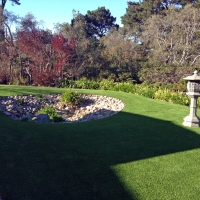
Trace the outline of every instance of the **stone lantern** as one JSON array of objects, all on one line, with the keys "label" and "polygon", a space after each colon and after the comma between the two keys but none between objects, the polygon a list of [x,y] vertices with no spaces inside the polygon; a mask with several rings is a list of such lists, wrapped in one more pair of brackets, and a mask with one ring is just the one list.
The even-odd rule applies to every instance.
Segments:
[{"label": "stone lantern", "polygon": [[190,107],[190,114],[184,118],[183,126],[195,127],[199,127],[200,125],[200,118],[196,116],[197,106],[197,100],[200,95],[200,77],[197,73],[197,71],[194,71],[194,75],[184,78],[182,79],[188,80],[187,87],[188,92],[186,94],[191,98]]}]

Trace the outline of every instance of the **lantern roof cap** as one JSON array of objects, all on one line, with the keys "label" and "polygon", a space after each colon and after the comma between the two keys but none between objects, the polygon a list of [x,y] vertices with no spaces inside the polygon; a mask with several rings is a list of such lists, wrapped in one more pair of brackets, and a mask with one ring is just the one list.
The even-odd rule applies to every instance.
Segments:
[{"label": "lantern roof cap", "polygon": [[196,69],[194,72],[194,75],[185,77],[185,78],[182,79],[186,80],[200,80],[200,75],[199,77],[198,72]]}]

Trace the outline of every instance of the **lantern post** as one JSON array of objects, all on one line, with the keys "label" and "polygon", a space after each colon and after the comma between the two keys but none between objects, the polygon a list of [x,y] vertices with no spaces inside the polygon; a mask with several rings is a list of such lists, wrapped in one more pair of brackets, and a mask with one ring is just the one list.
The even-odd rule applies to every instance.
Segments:
[{"label": "lantern post", "polygon": [[198,73],[195,69],[194,74],[194,75],[183,78],[184,79],[188,81],[187,86],[187,88],[188,92],[186,93],[190,98],[191,99],[190,104],[190,111],[189,115],[184,118],[183,126],[196,127],[200,127],[200,119],[197,115],[196,113],[197,111],[197,102],[198,98],[200,95],[200,76],[196,73]]}]

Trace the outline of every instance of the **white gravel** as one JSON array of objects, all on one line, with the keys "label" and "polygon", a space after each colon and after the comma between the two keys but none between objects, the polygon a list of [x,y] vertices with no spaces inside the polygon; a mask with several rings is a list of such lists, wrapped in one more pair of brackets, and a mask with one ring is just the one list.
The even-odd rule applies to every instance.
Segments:
[{"label": "white gravel", "polygon": [[67,104],[63,107],[60,100],[60,95],[56,94],[47,94],[49,95],[44,95],[40,98],[33,95],[24,96],[20,96],[0,97],[0,111],[4,112],[7,116],[15,120],[22,120],[25,118],[31,121],[35,121],[38,115],[37,111],[46,105],[53,106],[56,110],[57,113],[61,115],[64,120],[63,123],[81,122],[100,119],[111,116],[117,113],[123,109],[125,105],[122,101],[116,98],[109,97],[105,96],[93,95],[83,95],[81,104],[77,106],[71,107]]}]

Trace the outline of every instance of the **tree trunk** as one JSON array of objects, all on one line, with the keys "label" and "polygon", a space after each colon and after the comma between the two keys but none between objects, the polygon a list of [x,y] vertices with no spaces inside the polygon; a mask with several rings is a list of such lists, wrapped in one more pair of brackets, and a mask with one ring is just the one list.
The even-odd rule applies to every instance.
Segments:
[{"label": "tree trunk", "polygon": [[3,11],[3,7],[4,6],[0,5],[0,42],[4,41],[5,39],[4,24],[5,17],[4,16]]}]

